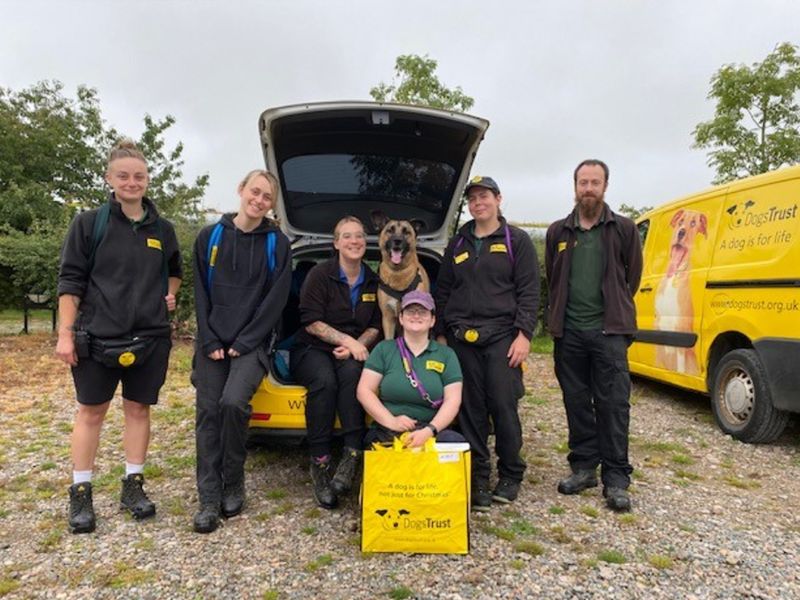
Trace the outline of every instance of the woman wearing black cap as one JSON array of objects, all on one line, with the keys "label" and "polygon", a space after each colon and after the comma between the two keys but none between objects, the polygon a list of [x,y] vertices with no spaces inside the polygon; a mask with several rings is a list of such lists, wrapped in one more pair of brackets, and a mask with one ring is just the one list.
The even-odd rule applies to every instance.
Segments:
[{"label": "woman wearing black cap", "polygon": [[[469,211],[474,219],[461,227],[446,249],[436,286],[436,303],[440,308],[441,318],[434,329],[438,337],[456,350],[464,375],[464,389],[458,423],[472,449],[472,510],[488,511],[493,500],[506,504],[516,499],[526,466],[520,455],[522,434],[517,405],[524,392],[521,366],[527,357],[536,321],[540,284],[537,255],[529,236],[521,229],[509,225],[500,213],[501,196],[499,188],[493,178],[477,176],[471,179],[465,190]],[[491,493],[489,487],[491,454],[486,441],[493,424],[498,468],[498,483]]]}]

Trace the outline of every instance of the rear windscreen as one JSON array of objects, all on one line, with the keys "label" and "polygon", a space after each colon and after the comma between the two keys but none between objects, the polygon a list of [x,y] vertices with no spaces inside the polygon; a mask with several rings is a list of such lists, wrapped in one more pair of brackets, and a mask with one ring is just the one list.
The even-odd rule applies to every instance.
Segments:
[{"label": "rear windscreen", "polygon": [[459,173],[449,164],[426,159],[379,155],[332,153],[294,156],[285,160],[281,165],[282,182],[286,199],[285,205],[288,219],[294,227],[307,231],[331,233],[336,222],[346,214],[359,217],[370,232],[370,215],[372,211],[381,211],[390,218],[417,219],[423,223],[421,233],[436,231],[442,226],[448,210]]}]

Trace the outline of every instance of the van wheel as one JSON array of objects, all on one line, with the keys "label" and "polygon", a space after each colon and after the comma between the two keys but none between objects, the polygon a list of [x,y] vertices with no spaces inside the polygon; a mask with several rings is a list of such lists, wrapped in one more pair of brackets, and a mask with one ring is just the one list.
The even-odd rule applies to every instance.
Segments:
[{"label": "van wheel", "polygon": [[756,352],[750,349],[738,349],[724,355],[717,368],[712,396],[712,408],[718,426],[725,432],[742,441],[750,443],[767,443],[776,440],[786,427],[789,414],[773,407],[765,371]]}]

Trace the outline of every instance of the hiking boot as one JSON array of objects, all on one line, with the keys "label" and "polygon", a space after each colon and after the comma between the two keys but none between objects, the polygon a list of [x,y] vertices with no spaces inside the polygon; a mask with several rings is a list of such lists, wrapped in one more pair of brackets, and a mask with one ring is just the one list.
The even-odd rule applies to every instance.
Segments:
[{"label": "hiking boot", "polygon": [[330,456],[324,457],[312,457],[311,461],[310,472],[312,481],[314,498],[320,507],[327,509],[332,509],[336,507],[338,502],[336,495],[331,486],[331,470]]},{"label": "hiking boot", "polygon": [[240,514],[243,509],[245,501],[245,493],[244,480],[242,477],[238,483],[230,485],[226,484],[223,490],[222,497],[222,505],[221,510],[222,514],[226,519]]},{"label": "hiking boot", "polygon": [[492,500],[499,503],[507,504],[513,502],[517,498],[521,482],[505,478],[501,478],[492,493]]},{"label": "hiking boot", "polygon": [[487,512],[490,510],[492,502],[492,496],[487,487],[481,486],[476,486],[472,488],[471,501],[471,510],[478,512]]},{"label": "hiking boot", "polygon": [[331,488],[337,496],[346,494],[352,489],[356,474],[361,463],[362,451],[353,448],[345,447],[340,461],[331,481]]},{"label": "hiking boot", "polygon": [[128,510],[135,519],[142,519],[154,516],[156,512],[156,508],[154,503],[150,501],[143,489],[144,478],[141,473],[133,473],[122,479],[121,505],[121,509]]},{"label": "hiking boot", "polygon": [[72,484],[69,489],[70,502],[69,509],[69,525],[70,529],[73,534],[84,533],[89,533],[95,530],[96,524],[96,520],[93,507],[92,490],[92,484],[88,482]]},{"label": "hiking boot", "polygon": [[195,514],[193,520],[193,527],[195,532],[200,533],[210,533],[217,529],[219,525],[220,515],[220,507],[219,503],[202,503],[199,510]]},{"label": "hiking boot", "polygon": [[615,487],[606,487],[603,491],[607,506],[611,509],[618,512],[630,512],[631,508],[631,501],[628,493],[626,489]]},{"label": "hiking boot", "polygon": [[598,482],[595,469],[589,470],[579,470],[574,472],[567,478],[560,481],[558,485],[558,492],[562,494],[569,495],[577,494],[586,489],[598,486]]}]

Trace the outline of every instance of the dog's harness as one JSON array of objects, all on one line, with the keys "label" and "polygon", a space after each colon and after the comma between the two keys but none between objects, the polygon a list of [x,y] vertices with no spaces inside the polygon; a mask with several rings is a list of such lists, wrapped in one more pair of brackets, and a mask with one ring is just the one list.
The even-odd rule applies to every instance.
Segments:
[{"label": "dog's harness", "polygon": [[419,269],[412,281],[404,290],[398,290],[389,286],[389,285],[383,282],[383,280],[379,280],[379,286],[386,294],[399,301],[400,301],[405,294],[417,288],[422,280]]}]

